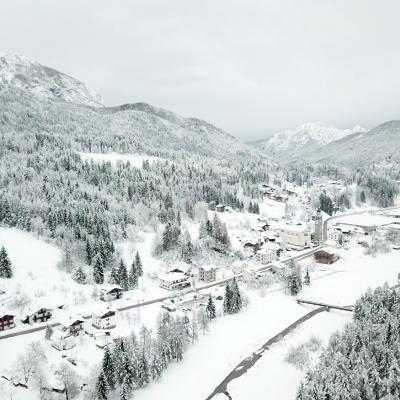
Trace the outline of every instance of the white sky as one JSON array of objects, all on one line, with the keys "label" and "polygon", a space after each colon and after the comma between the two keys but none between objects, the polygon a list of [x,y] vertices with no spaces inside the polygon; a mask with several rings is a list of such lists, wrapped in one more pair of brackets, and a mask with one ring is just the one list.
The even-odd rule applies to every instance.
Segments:
[{"label": "white sky", "polygon": [[80,79],[102,95],[106,105],[143,101],[174,111],[181,115],[203,118],[245,140],[264,137],[276,131],[289,129],[305,122],[319,121],[344,128],[359,124],[370,128],[386,120],[400,118],[400,0],[392,0],[118,0],[2,0],[0,8],[0,52],[19,53]]}]

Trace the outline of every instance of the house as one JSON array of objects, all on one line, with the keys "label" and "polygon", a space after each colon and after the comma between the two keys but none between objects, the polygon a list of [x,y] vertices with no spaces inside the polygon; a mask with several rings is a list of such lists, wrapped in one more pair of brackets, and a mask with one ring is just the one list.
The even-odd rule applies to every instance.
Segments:
[{"label": "house", "polygon": [[285,271],[286,267],[286,265],[276,260],[271,263],[271,269],[273,273],[279,273]]},{"label": "house", "polygon": [[0,312],[0,331],[3,331],[14,328],[15,326],[14,317],[16,317],[12,314],[3,310],[3,311]]},{"label": "house", "polygon": [[113,339],[110,332],[108,331],[95,331],[94,333],[93,331],[93,336],[95,343],[96,346],[102,349],[109,345],[113,343]]},{"label": "house", "polygon": [[116,312],[113,310],[109,308],[105,308],[97,311],[93,312],[92,317],[92,326],[93,326],[98,329],[111,329],[116,327]]},{"label": "house", "polygon": [[181,273],[186,275],[189,276],[191,272],[192,266],[182,261],[175,264],[169,269],[168,273]]},{"label": "house", "polygon": [[29,324],[46,322],[50,319],[52,315],[52,311],[51,309],[42,307],[42,308],[37,307],[35,308],[31,307],[30,309],[29,307],[27,314],[23,320],[24,323],[29,323]]},{"label": "house", "polygon": [[237,260],[232,265],[232,269],[233,273],[237,275],[242,273],[243,269],[247,266],[246,265],[244,262]]},{"label": "house", "polygon": [[302,247],[311,245],[311,232],[308,227],[302,224],[284,224],[278,228],[279,235],[284,242],[291,245],[298,246]]},{"label": "house", "polygon": [[249,255],[253,255],[254,254],[259,250],[260,246],[260,241],[258,240],[251,240],[244,243],[244,252]]},{"label": "house", "polygon": [[338,260],[339,256],[336,250],[331,248],[326,247],[322,249],[315,252],[314,255],[315,260],[317,263],[330,264],[334,263]]},{"label": "house", "polygon": [[61,330],[74,336],[80,335],[84,330],[84,320],[83,318],[79,316],[75,317],[70,316],[66,318],[59,321],[59,322],[61,326]]},{"label": "house", "polygon": [[122,298],[123,294],[123,290],[120,286],[108,284],[109,285],[104,285],[100,290],[100,299],[104,301],[110,301]]},{"label": "house", "polygon": [[212,282],[216,280],[216,269],[215,265],[204,265],[206,266],[199,267],[199,279],[204,282]]},{"label": "house", "polygon": [[244,268],[242,272],[242,278],[244,282],[251,282],[255,280],[258,276],[258,269],[252,266],[247,266],[249,267]]},{"label": "house", "polygon": [[223,213],[221,212],[225,212],[226,207],[224,206],[226,205],[221,204],[218,204],[217,206],[216,204],[215,211]]},{"label": "house", "polygon": [[268,264],[272,262],[274,258],[274,252],[271,250],[266,248],[263,248],[257,253],[257,257],[259,261],[263,264]]},{"label": "house", "polygon": [[61,329],[56,329],[55,331],[50,338],[50,344],[56,349],[60,351],[68,350],[72,348],[76,345],[76,341],[75,336],[73,336],[70,332],[66,331],[65,331],[60,328]]},{"label": "house", "polygon": [[171,272],[167,274],[160,274],[159,277],[159,286],[162,288],[169,290],[178,290],[190,286],[189,276],[179,272]]}]

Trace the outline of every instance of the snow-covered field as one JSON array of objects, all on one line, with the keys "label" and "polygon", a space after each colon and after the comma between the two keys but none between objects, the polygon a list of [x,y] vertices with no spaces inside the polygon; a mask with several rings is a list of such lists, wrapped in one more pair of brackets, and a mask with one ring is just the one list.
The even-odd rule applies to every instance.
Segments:
[{"label": "snow-covered field", "polygon": [[109,162],[114,166],[120,163],[124,163],[124,164],[129,162],[131,166],[138,168],[142,168],[143,161],[147,161],[152,162],[161,160],[160,158],[152,156],[135,154],[106,153],[83,153],[79,153],[82,160],[92,160],[100,163],[105,162]]}]

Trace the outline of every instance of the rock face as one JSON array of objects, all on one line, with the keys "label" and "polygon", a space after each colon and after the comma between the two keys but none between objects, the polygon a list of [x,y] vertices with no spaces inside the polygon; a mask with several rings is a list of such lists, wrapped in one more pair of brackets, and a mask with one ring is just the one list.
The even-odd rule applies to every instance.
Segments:
[{"label": "rock face", "polygon": [[27,58],[20,55],[14,54],[0,56],[0,89],[10,85],[14,87],[26,90],[40,97],[54,99],[90,106],[100,107],[103,106],[101,96],[97,94],[80,81],[56,70],[42,65]]}]

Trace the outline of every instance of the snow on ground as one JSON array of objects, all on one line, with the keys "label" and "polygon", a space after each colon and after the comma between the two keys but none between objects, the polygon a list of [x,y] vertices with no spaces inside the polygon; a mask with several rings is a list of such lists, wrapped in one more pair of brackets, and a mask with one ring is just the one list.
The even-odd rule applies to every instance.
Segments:
[{"label": "snow on ground", "polygon": [[88,160],[88,161],[92,160],[95,162],[109,162],[115,166],[119,163],[125,163],[129,162],[133,167],[140,168],[142,167],[143,161],[147,161],[152,162],[161,160],[160,158],[152,156],[135,154],[129,154],[109,153],[103,154],[105,153],[84,153],[80,152],[79,154],[82,160]]},{"label": "snow on ground", "polygon": [[357,225],[373,225],[380,226],[389,224],[395,219],[384,215],[365,213],[360,214],[345,216],[335,219],[335,223],[341,223]]},{"label": "snow on ground", "polygon": [[291,400],[295,399],[298,386],[303,377],[305,372],[286,362],[285,359],[291,347],[295,347],[304,343],[313,336],[322,340],[322,345],[326,346],[329,337],[331,333],[342,328],[346,322],[351,321],[351,313],[331,311],[323,313],[317,315],[306,322],[291,333],[280,342],[264,353],[263,357],[244,375],[230,384],[228,388],[229,393],[234,400],[263,400],[268,399]]}]

